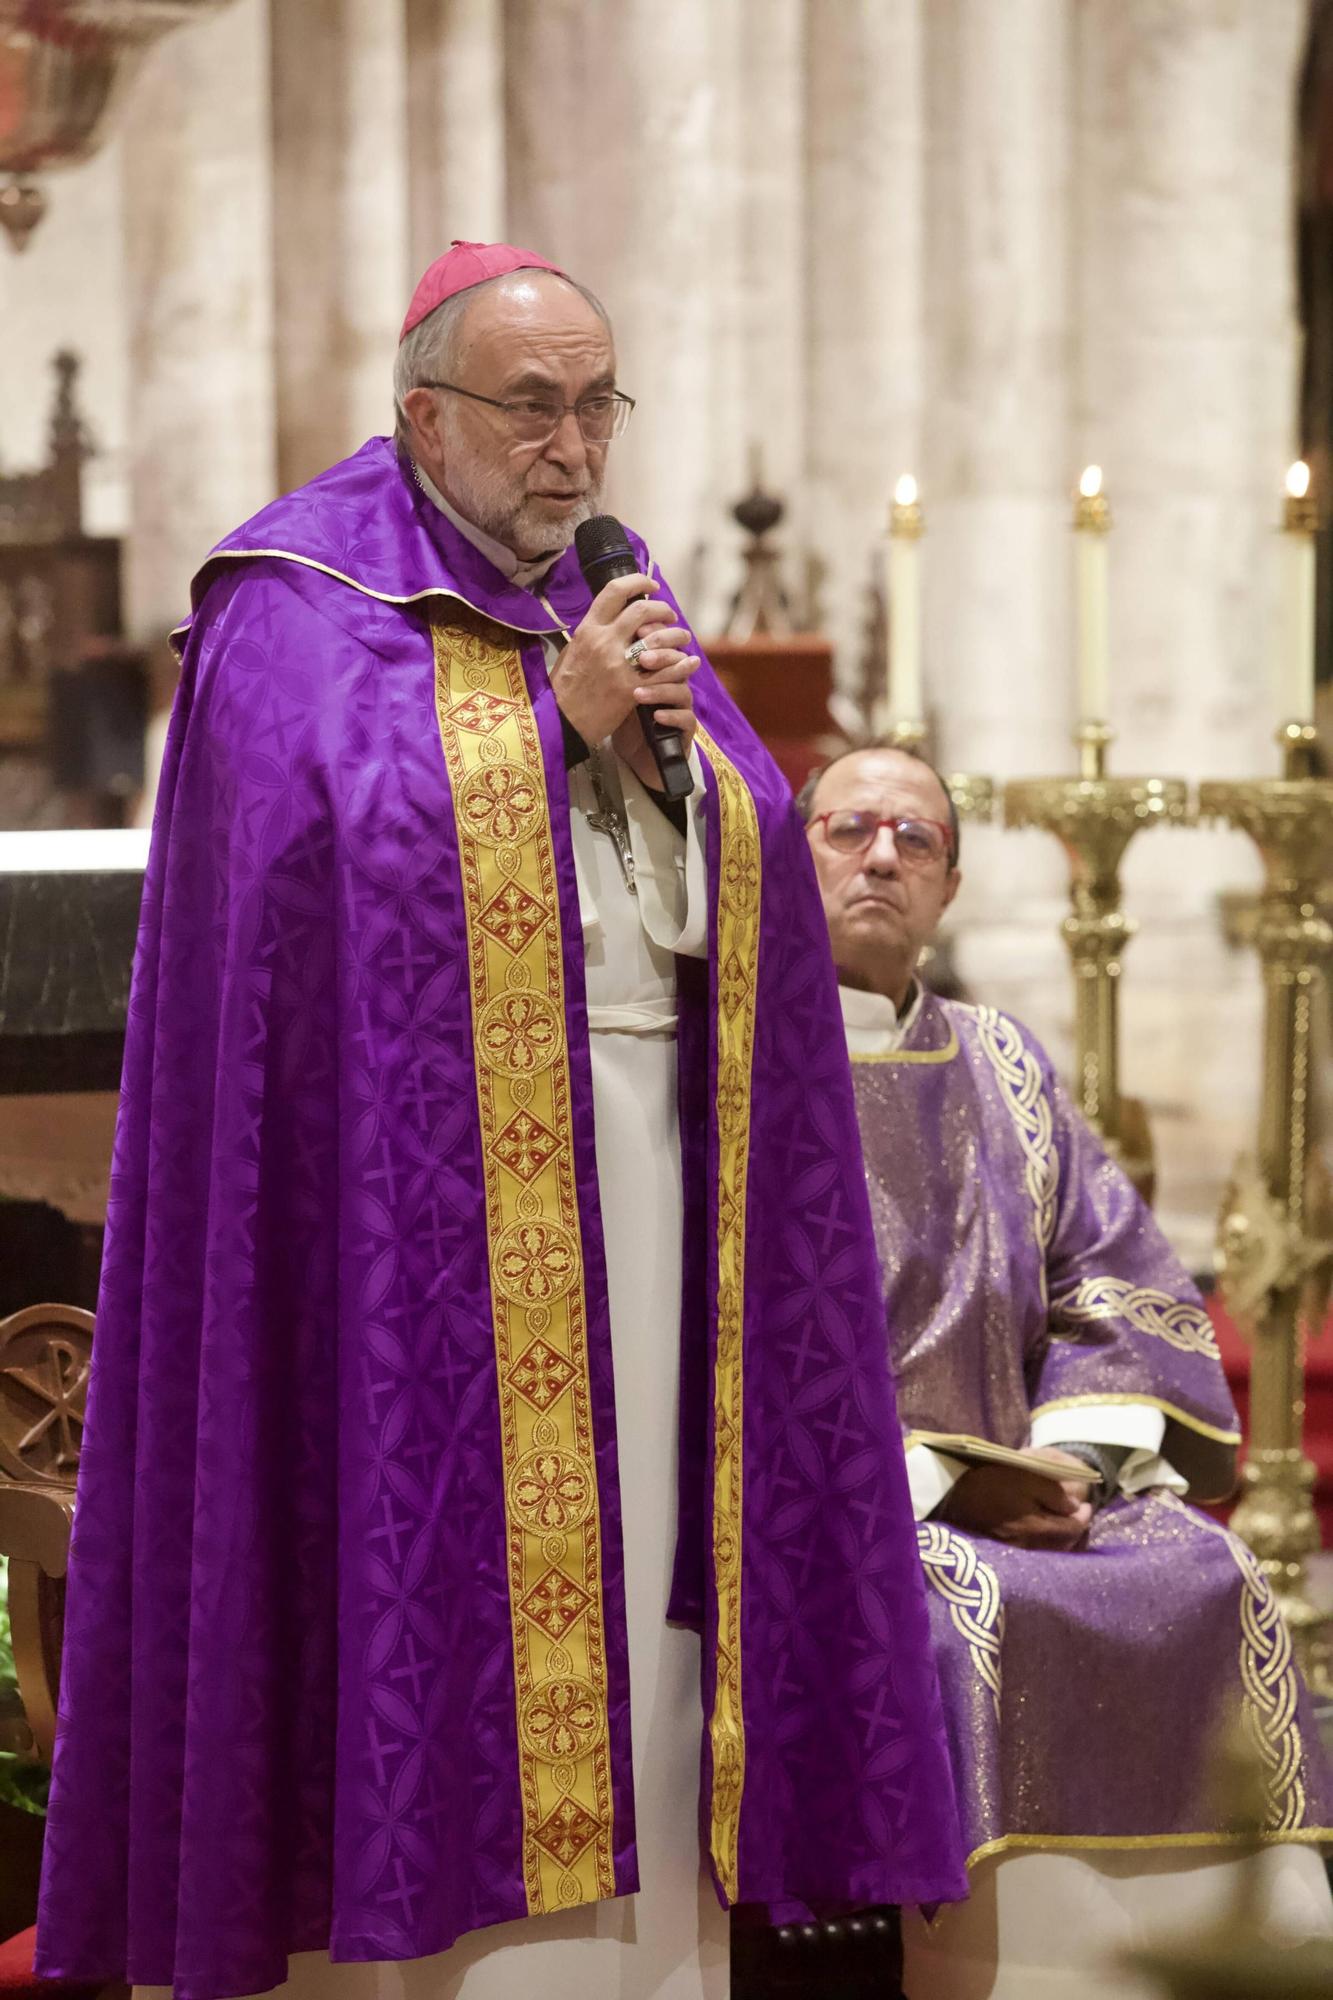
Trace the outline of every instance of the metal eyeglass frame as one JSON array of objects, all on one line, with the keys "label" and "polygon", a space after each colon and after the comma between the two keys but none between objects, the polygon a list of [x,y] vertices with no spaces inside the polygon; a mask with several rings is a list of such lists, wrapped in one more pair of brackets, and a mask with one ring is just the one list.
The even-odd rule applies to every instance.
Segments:
[{"label": "metal eyeglass frame", "polygon": [[[584,429],[579,404],[563,404],[550,429],[541,435],[521,439],[526,443],[544,443],[557,433],[566,414],[574,414],[586,444],[604,444],[623,434],[637,401],[620,390],[603,392],[615,407],[611,430],[606,437],[589,437]],[[458,395],[498,409],[511,419],[516,403],[527,399],[497,399],[439,380],[424,380],[414,386]]]}]

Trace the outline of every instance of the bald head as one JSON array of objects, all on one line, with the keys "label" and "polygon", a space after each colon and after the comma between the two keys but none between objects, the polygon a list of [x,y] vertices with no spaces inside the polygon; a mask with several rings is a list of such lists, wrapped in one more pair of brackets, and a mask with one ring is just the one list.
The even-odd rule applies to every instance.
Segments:
[{"label": "bald head", "polygon": [[892,746],[869,746],[838,757],[803,790],[802,803],[839,977],[844,984],[883,993],[901,1007],[911,987],[919,958],[959,886],[956,815],[946,786],[930,764]]}]

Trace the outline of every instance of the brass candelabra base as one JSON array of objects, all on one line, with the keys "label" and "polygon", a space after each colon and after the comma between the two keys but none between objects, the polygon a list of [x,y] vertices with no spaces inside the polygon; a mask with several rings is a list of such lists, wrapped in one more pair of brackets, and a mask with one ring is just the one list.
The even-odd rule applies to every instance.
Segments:
[{"label": "brass candelabra base", "polygon": [[1200,815],[1227,822],[1252,837],[1264,861],[1265,879],[1253,932],[1265,986],[1262,1090],[1257,1153],[1239,1162],[1223,1206],[1218,1243],[1219,1274],[1227,1309],[1248,1335],[1253,1349],[1248,1456],[1233,1525],[1254,1550],[1287,1619],[1307,1677],[1318,1694],[1333,1699],[1333,1632],[1310,1598],[1305,1565],[1320,1540],[1312,1499],[1314,1469],[1304,1450],[1304,1344],[1307,1319],[1323,1314],[1333,1246],[1311,1216],[1312,1017],[1333,951],[1333,930],[1323,904],[1333,860],[1333,782],[1303,775],[1309,731],[1294,725],[1282,733],[1289,775],[1276,779],[1206,783],[1199,788]]},{"label": "brass candelabra base", "polygon": [[1137,926],[1122,912],[1120,867],[1130,840],[1143,828],[1188,818],[1188,795],[1183,780],[1153,777],[1110,777],[1104,769],[1110,733],[1100,725],[1085,725],[1077,736],[1083,774],[1012,781],[1004,791],[1005,822],[1010,827],[1037,827],[1058,837],[1069,860],[1071,908],[1061,927],[1075,980],[1077,1097],[1081,1110],[1142,1191],[1151,1193],[1152,1165],[1146,1118],[1135,1101],[1122,1098],[1119,1086],[1118,988],[1123,953]]},{"label": "brass candelabra base", "polygon": [[945,778],[961,821],[975,823],[989,823],[993,820],[995,808],[995,787],[991,778],[980,774],[961,772],[948,772]]},{"label": "brass candelabra base", "polygon": [[[988,823],[993,819],[995,803],[995,787],[991,778],[980,774],[964,772],[950,772],[943,774],[961,821],[976,823]],[[922,753],[928,737],[927,724],[921,720],[902,720],[885,724],[882,733],[884,741],[911,754]]]}]

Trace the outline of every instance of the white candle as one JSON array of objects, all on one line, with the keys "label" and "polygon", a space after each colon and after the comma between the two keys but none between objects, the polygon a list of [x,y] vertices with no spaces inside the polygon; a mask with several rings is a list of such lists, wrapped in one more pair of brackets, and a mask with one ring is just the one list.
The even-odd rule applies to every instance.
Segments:
[{"label": "white candle", "polygon": [[1111,523],[1108,503],[1102,489],[1102,474],[1099,466],[1089,465],[1081,476],[1074,511],[1078,705],[1080,723],[1105,725],[1109,719],[1109,617],[1107,537]]},{"label": "white candle", "polygon": [[1311,493],[1309,467],[1299,460],[1288,469],[1283,523],[1281,599],[1276,671],[1279,722],[1313,723],[1314,717],[1315,661],[1316,552],[1315,533],[1318,509]]},{"label": "white candle", "polygon": [[887,579],[888,605],[888,717],[891,725],[924,723],[921,666],[920,609],[920,544],[924,526],[916,480],[908,473],[898,479],[890,512]]}]

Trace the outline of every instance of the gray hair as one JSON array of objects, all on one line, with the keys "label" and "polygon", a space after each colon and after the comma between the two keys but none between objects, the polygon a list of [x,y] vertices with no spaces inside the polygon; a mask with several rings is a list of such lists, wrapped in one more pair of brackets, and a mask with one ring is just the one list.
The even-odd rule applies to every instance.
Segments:
[{"label": "gray hair", "polygon": [[[394,360],[393,387],[396,417],[395,437],[405,445],[408,437],[408,421],[404,407],[406,395],[415,388],[433,380],[452,377],[457,363],[462,319],[471,300],[485,287],[517,274],[507,273],[481,282],[446,299],[414,327],[400,343]],[[587,302],[612,335],[611,319],[601,302],[590,289],[563,274],[557,274]]]}]

